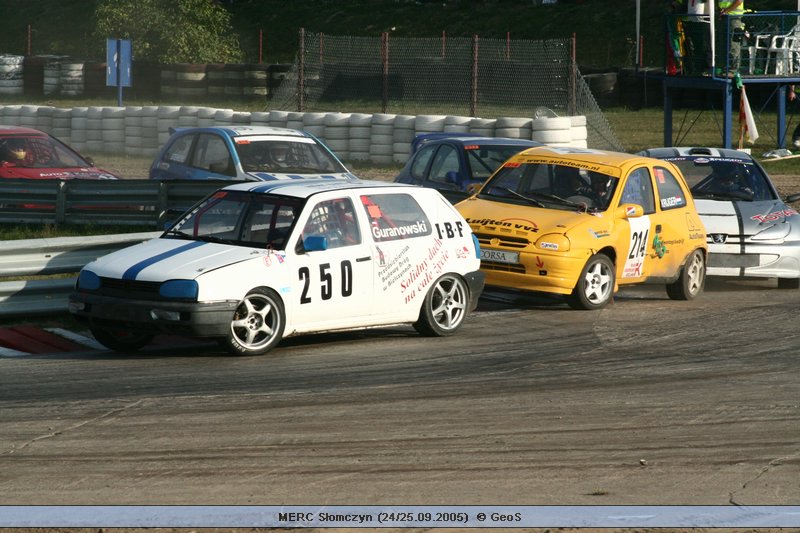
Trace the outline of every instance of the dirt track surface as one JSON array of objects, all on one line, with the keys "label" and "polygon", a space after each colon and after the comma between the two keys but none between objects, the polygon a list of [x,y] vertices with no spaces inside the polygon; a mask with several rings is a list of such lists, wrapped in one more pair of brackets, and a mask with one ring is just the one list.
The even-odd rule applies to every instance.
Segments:
[{"label": "dirt track surface", "polygon": [[127,356],[97,353],[0,359],[0,500],[6,505],[38,504],[401,505],[797,505],[800,500],[800,338],[795,334],[800,293],[775,289],[774,282],[715,283],[695,302],[670,302],[660,287],[632,289],[621,294],[613,305],[599,312],[578,312],[552,301],[489,295],[457,336],[438,339],[423,338],[407,327],[290,338],[266,357],[230,358],[211,344],[168,353],[154,351]]}]

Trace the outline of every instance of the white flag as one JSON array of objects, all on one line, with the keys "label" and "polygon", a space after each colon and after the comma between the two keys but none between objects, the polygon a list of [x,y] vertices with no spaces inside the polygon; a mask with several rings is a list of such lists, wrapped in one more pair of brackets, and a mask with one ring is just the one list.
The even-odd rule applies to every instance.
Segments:
[{"label": "white flag", "polygon": [[759,136],[754,118],[747,98],[745,86],[742,84],[740,99],[740,129],[747,134],[748,141],[752,144],[757,140]]}]

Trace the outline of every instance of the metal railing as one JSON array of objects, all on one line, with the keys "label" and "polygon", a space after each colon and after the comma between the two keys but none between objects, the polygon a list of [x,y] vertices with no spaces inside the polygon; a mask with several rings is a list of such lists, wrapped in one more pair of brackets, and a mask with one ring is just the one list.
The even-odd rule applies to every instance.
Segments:
[{"label": "metal railing", "polygon": [[[0,317],[15,317],[48,314],[63,313],[67,311],[68,297],[75,284],[76,274],[83,266],[101,256],[158,236],[161,232],[141,232],[137,233],[97,236],[15,240],[0,242]],[[5,278],[37,277],[41,279],[1,281]],[[48,278],[44,276],[60,276]]]},{"label": "metal railing", "polygon": [[51,180],[5,179],[0,181],[0,223],[76,224],[121,225],[139,226],[151,229],[161,229],[166,222],[183,212],[208,194],[232,182],[224,180],[139,180],[134,179],[118,180]]}]

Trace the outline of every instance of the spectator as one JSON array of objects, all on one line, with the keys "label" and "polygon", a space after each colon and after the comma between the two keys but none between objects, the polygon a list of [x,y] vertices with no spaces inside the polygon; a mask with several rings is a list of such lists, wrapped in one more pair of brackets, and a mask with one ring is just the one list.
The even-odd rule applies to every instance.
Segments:
[{"label": "spectator", "polygon": [[734,74],[739,71],[741,60],[741,50],[743,45],[746,46],[746,41],[747,35],[742,17],[745,13],[744,0],[719,0],[720,15],[728,17],[728,31],[730,32],[729,55],[728,62],[729,74]]}]

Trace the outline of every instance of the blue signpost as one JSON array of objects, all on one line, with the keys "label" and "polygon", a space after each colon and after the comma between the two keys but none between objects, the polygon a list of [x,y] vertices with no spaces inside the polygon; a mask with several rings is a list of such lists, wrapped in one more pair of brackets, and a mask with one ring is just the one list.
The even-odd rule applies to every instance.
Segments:
[{"label": "blue signpost", "polygon": [[114,86],[118,88],[118,106],[122,108],[122,87],[131,87],[132,75],[131,77],[132,54],[131,40],[115,39],[107,38],[106,71],[106,86]]}]

